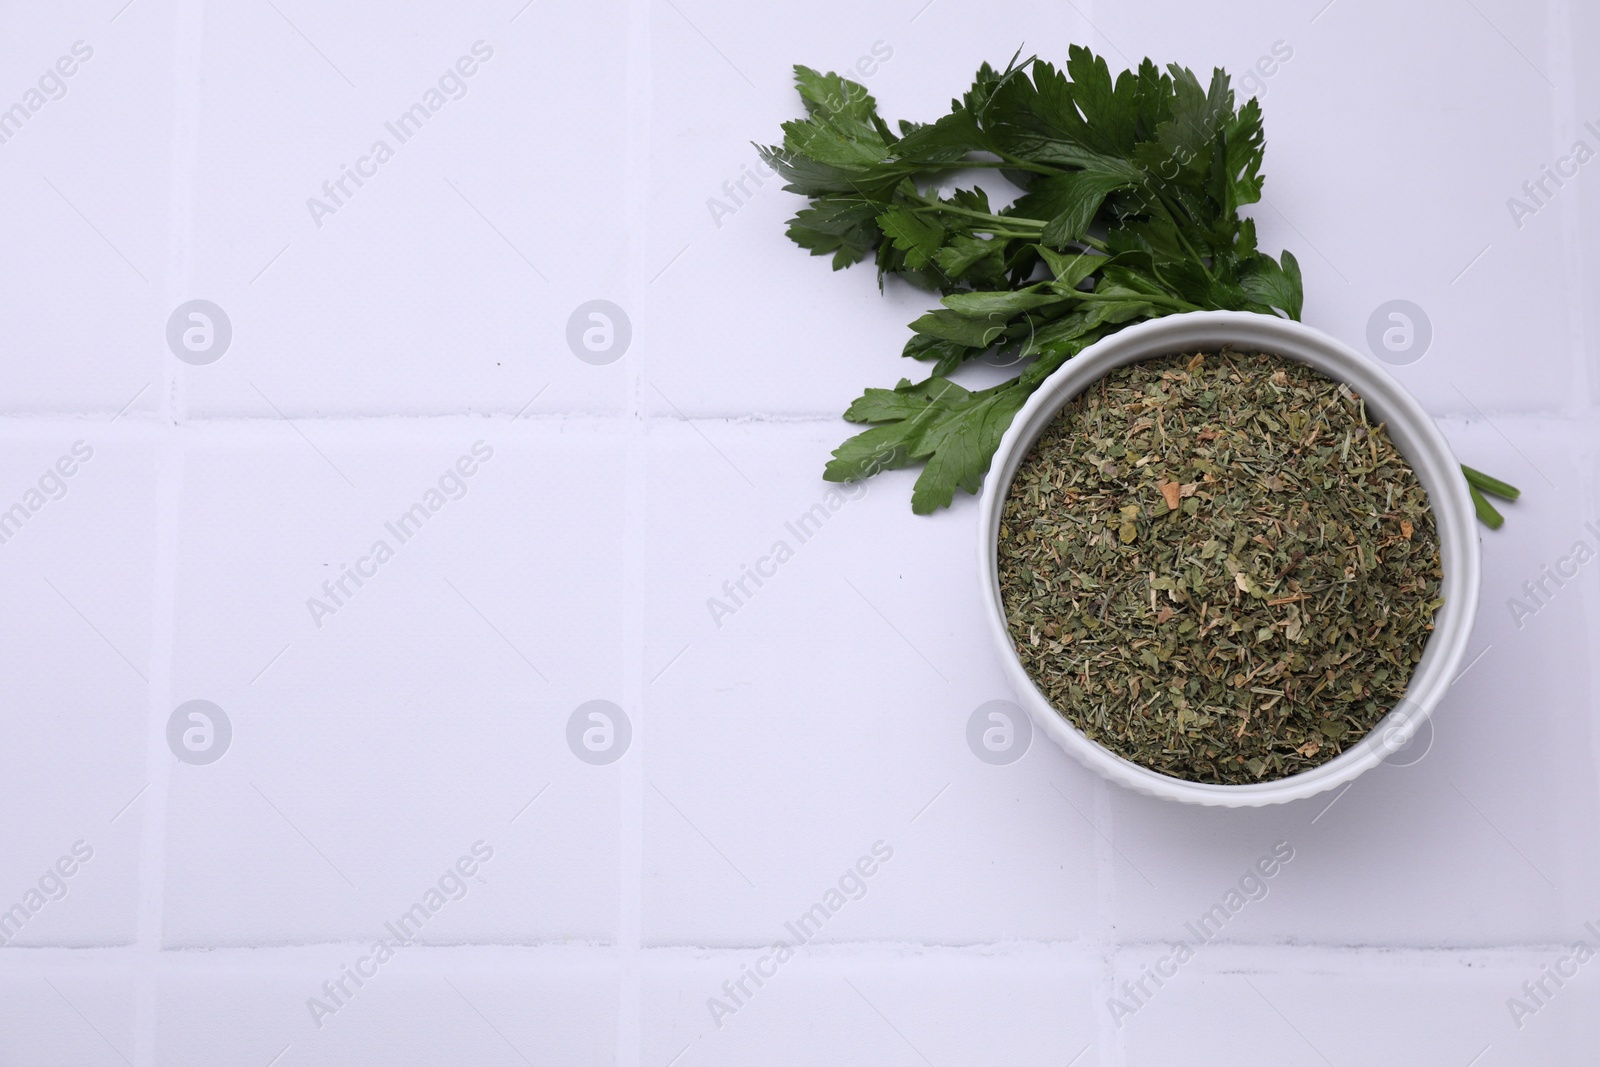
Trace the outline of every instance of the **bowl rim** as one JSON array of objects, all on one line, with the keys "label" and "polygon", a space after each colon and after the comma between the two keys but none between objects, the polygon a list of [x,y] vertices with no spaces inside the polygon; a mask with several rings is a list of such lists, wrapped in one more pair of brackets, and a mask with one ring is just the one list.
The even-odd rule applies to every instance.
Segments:
[{"label": "bowl rim", "polygon": [[[1072,756],[1106,778],[1142,793],[1182,803],[1250,808],[1303,799],[1350,782],[1405,745],[1432,714],[1460,668],[1476,616],[1482,552],[1468,486],[1453,453],[1434,421],[1404,387],[1375,361],[1321,331],[1294,320],[1253,312],[1201,311],[1176,314],[1135,324],[1093,343],[1049,375],[1022,406],[1001,439],[980,494],[978,552],[984,614],[1008,680],[1036,726]],[[1432,508],[1440,539],[1443,605],[1403,699],[1360,741],[1330,761],[1292,776],[1242,785],[1199,783],[1168,776],[1127,760],[1088,738],[1059,713],[1027,674],[1011,642],[998,583],[998,534],[1004,501],[1019,464],[1062,406],[1104,375],[1123,365],[1169,355],[1225,348],[1272,353],[1302,362],[1345,384],[1364,399],[1421,481]]]}]

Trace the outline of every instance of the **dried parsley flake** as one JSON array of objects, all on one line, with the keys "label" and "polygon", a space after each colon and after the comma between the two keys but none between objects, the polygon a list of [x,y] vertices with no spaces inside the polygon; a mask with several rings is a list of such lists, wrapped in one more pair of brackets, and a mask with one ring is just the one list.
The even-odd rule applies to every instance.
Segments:
[{"label": "dried parsley flake", "polygon": [[1190,781],[1235,785],[1291,775],[1326,762],[1360,739],[1400,700],[1433,627],[1442,575],[1436,526],[1419,480],[1352,390],[1305,365],[1273,355],[1226,351],[1152,359],[1112,371],[1059,413],[1026,456],[1008,491],[997,545],[1001,594],[1015,648],[1031,677],[1062,714],[1097,743],[1142,766]]}]

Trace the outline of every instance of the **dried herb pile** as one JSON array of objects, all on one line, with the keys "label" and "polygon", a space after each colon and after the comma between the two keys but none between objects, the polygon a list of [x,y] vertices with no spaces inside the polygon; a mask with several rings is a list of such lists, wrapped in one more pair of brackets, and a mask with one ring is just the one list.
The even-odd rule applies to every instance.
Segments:
[{"label": "dried herb pile", "polygon": [[1324,763],[1361,739],[1400,699],[1432,629],[1442,575],[1436,530],[1423,487],[1358,396],[1307,366],[1277,356],[1226,351],[1147,360],[1113,372],[1060,412],[1022,463],[1008,492],[999,537],[999,583],[1012,636],[1023,665],[1059,711],[1097,743],[1158,772],[1193,781],[1238,784],[1291,775]]}]

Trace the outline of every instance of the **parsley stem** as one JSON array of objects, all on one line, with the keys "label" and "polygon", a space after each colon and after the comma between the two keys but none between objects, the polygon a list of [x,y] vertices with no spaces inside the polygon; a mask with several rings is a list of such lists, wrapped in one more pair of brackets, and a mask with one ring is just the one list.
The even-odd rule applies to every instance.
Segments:
[{"label": "parsley stem", "polygon": [[1519,489],[1462,463],[1462,470],[1469,484],[1482,492],[1497,496],[1509,501],[1515,501],[1520,495]]},{"label": "parsley stem", "polygon": [[1009,169],[1021,169],[1047,175],[1052,175],[1064,172],[1061,168],[1026,160],[1004,153],[995,153],[1001,157],[1001,162],[996,166],[1003,166]]},{"label": "parsley stem", "polygon": [[1088,300],[1125,301],[1144,302],[1163,306],[1184,312],[1205,310],[1201,307],[1171,296],[1142,293],[1132,296],[1125,294],[1103,294],[1093,291],[1074,290],[1070,295],[1073,299]]},{"label": "parsley stem", "polygon": [[[985,168],[1023,170],[1046,175],[1053,175],[1061,172],[1059,169],[1006,156],[999,160],[978,160],[964,158],[954,163],[945,165],[948,169]],[[924,168],[931,169],[933,165],[923,164]]]},{"label": "parsley stem", "polygon": [[1153,189],[1156,194],[1155,202],[1172,223],[1176,235],[1195,263],[1209,276],[1211,272],[1205,260],[1186,236],[1186,227],[1178,222],[1177,213],[1182,211],[1185,221],[1189,223],[1189,228],[1193,228],[1193,222],[1181,207],[1173,202],[1169,194],[1159,189]]},{"label": "parsley stem", "polygon": [[986,221],[1011,225],[1017,225],[1040,230],[1046,225],[1046,221],[1012,216],[1001,216],[960,207],[934,197],[918,194],[914,198],[927,206],[943,212]]},{"label": "parsley stem", "polygon": [[1503,524],[1504,520],[1498,511],[1484,496],[1475,485],[1469,485],[1469,490],[1477,518],[1491,529],[1499,529]]},{"label": "parsley stem", "polygon": [[[919,194],[909,194],[928,209],[978,220],[990,224],[982,228],[995,236],[1039,241],[1047,221],[1007,215],[997,215],[960,207],[937,198]],[[1102,252],[1107,250],[1104,243],[1086,235],[1079,239],[1078,243],[1087,248]],[[1020,231],[1018,227],[1025,228],[1026,232]]]},{"label": "parsley stem", "polygon": [[[1177,237],[1194,261],[1209,275],[1210,271],[1206,261],[1186,236],[1186,222],[1191,229],[1194,223],[1188,212],[1171,199],[1170,195],[1152,183],[1149,189],[1155,194],[1154,203],[1170,221]],[[995,153],[1001,156],[1001,163],[985,163],[972,165],[1002,166],[1012,169],[1024,169],[1048,175],[1075,173],[1075,168],[1037,164],[1002,153]],[[1086,238],[1084,243],[1101,251],[1105,251],[1104,246]],[[1184,222],[1178,221],[1181,213]]]}]

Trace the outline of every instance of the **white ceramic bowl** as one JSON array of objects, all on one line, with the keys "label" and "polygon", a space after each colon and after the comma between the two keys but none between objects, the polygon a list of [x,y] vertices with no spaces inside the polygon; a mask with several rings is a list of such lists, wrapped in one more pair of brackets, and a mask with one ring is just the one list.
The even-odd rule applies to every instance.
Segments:
[{"label": "white ceramic bowl", "polygon": [[[1018,696],[1039,728],[1066,751],[1103,776],[1140,792],[1172,801],[1221,806],[1260,806],[1305,798],[1346,783],[1407,744],[1434,709],[1460,668],[1476,612],[1480,575],[1480,548],[1474,510],[1461,468],[1432,420],[1402,386],[1375,362],[1316,329],[1283,318],[1244,312],[1195,312],[1169,316],[1134,325],[1088,347],[1050,376],[1023,406],[1000,442],[982,491],[979,516],[979,565],[989,627],[997,650]],[[1307,364],[1359,393],[1414,470],[1427,493],[1438,529],[1443,566],[1442,607],[1405,697],[1367,737],[1321,766],[1291,776],[1241,786],[1191,782],[1155,772],[1122,758],[1088,738],[1055,709],[1022,667],[1008,629],[998,583],[997,538],[1005,497],[1021,461],[1064,404],[1116,367],[1167,355],[1223,348],[1272,353]]]}]

